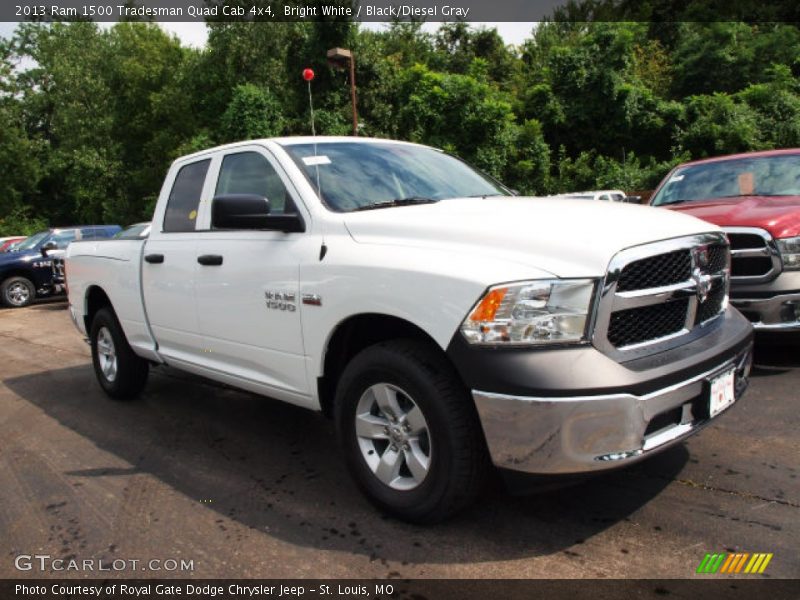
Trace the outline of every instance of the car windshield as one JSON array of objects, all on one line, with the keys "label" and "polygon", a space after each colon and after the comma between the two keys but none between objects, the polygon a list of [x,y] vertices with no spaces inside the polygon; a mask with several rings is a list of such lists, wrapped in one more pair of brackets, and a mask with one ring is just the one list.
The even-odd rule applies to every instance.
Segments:
[{"label": "car windshield", "polygon": [[451,198],[511,195],[510,191],[455,157],[428,147],[386,142],[324,142],[316,145],[312,143],[290,144],[284,147],[316,189],[318,176],[321,199],[333,210],[344,212],[410,204],[432,202]]},{"label": "car windshield", "polygon": [[140,223],[131,226],[126,229],[116,233],[113,237],[117,239],[141,239],[145,238],[149,235],[150,223]]},{"label": "car windshield", "polygon": [[13,251],[24,251],[33,249],[41,242],[50,235],[50,231],[44,231],[33,235],[20,242],[14,247]]},{"label": "car windshield", "polygon": [[757,196],[793,196],[800,195],[800,154],[734,159],[676,168],[654,197],[652,202],[655,206],[722,198]]}]

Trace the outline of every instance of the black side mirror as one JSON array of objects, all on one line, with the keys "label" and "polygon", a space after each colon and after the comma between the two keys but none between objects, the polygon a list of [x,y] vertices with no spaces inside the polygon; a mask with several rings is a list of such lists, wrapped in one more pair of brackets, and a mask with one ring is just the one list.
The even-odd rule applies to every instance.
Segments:
[{"label": "black side mirror", "polygon": [[54,250],[58,248],[57,242],[50,240],[43,244],[40,250],[43,256],[47,256],[48,251]]},{"label": "black side mirror", "polygon": [[630,195],[632,196],[627,196],[624,198],[624,202],[629,203],[641,204],[642,197],[637,195]]},{"label": "black side mirror", "polygon": [[287,232],[305,232],[305,225],[299,214],[270,215],[270,203],[266,197],[255,194],[227,194],[217,196],[213,199],[211,225],[213,229],[246,230],[271,230]]}]

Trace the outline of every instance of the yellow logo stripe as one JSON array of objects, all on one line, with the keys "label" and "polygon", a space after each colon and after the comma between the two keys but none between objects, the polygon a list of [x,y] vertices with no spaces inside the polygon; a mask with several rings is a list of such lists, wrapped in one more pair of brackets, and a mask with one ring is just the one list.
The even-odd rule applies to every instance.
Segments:
[{"label": "yellow logo stripe", "polygon": [[746,573],[750,573],[754,571],[758,566],[763,559],[764,555],[759,553],[753,554],[751,559],[747,565],[744,571]]},{"label": "yellow logo stripe", "polygon": [[760,566],[758,573],[763,573],[773,556],[773,553],[768,553],[770,554],[767,554],[763,562]]}]

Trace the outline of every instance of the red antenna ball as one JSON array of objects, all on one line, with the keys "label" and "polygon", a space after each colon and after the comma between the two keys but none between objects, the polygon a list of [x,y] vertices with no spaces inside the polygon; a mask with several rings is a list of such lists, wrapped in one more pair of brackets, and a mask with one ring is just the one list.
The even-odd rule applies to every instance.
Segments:
[{"label": "red antenna ball", "polygon": [[302,75],[304,80],[308,82],[312,81],[314,79],[315,75],[314,71],[309,68],[307,68],[303,70]]}]

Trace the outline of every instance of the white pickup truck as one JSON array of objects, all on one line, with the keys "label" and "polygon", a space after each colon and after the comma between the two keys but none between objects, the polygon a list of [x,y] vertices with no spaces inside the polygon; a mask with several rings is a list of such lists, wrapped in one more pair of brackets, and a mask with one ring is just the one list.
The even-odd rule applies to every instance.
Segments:
[{"label": "white pickup truck", "polygon": [[168,365],[334,417],[342,450],[356,482],[378,507],[411,522],[432,522],[448,516],[474,498],[492,465],[514,480],[520,473],[571,476],[628,465],[691,435],[737,401],[747,385],[752,353],[752,327],[728,302],[730,259],[727,238],[715,226],[688,216],[641,206],[520,197],[450,154],[420,145],[384,140],[318,137],[258,140],[219,147],[181,158],[171,166],[158,200],[149,239],[72,243],[67,251],[66,270],[71,318],[91,343],[94,368],[101,387],[114,399],[139,395],[151,365]]}]

